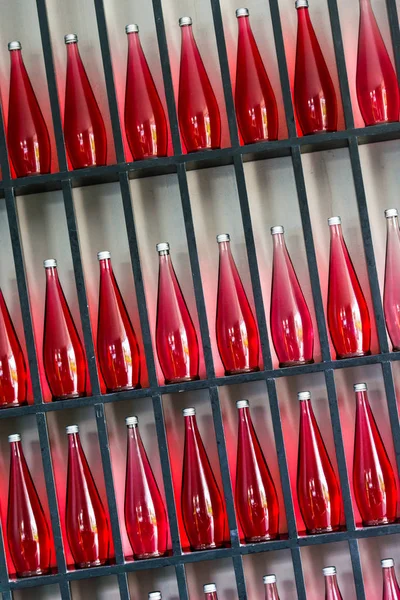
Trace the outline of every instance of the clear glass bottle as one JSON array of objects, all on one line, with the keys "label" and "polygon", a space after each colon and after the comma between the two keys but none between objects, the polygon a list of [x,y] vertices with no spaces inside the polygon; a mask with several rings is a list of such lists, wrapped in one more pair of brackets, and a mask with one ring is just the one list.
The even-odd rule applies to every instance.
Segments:
[{"label": "clear glass bottle", "polygon": [[394,560],[391,558],[387,558],[382,560],[381,561],[383,581],[383,600],[400,600],[400,588],[396,576],[394,569]]},{"label": "clear glass bottle", "polygon": [[277,587],[277,579],[275,575],[271,574],[272,575],[265,575],[263,578],[264,587],[265,591],[265,600],[279,600],[279,597]]},{"label": "clear glass bottle", "polygon": [[397,209],[392,208],[385,210],[385,214],[387,227],[386,254],[384,293],[384,309],[386,324],[387,328],[394,351],[400,351],[400,280],[399,276],[400,270],[400,234]]},{"label": "clear glass bottle", "polygon": [[330,566],[323,568],[323,572],[325,584],[325,600],[343,600],[339,588],[337,580],[337,574],[336,567]]},{"label": "clear glass bottle", "polygon": [[1,289],[0,290],[0,409],[5,408],[24,405],[26,403],[27,389],[27,374],[24,356],[7,307]]}]

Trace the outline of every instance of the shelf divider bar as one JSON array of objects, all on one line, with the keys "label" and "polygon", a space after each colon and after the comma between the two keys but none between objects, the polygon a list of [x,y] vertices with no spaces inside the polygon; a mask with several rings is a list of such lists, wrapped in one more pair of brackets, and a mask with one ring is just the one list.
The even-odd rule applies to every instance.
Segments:
[{"label": "shelf divider bar", "polygon": [[349,547],[352,564],[354,578],[356,590],[357,600],[366,600],[363,578],[362,571],[359,549],[358,540],[356,539],[349,539]]},{"label": "shelf divider bar", "polygon": [[175,566],[175,571],[177,580],[179,595],[180,600],[189,600],[189,595],[187,586],[187,582],[185,568],[184,564],[180,563]]},{"label": "shelf divider bar", "polygon": [[294,571],[298,600],[306,600],[307,598],[301,557],[301,551],[299,547],[294,547],[291,549],[291,553]]}]

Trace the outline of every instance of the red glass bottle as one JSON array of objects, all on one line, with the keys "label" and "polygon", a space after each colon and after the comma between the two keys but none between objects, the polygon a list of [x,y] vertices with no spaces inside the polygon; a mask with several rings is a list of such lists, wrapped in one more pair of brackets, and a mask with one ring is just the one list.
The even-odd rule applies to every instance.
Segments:
[{"label": "red glass bottle", "polygon": [[156,247],[159,254],[159,268],[156,339],[157,354],[166,384],[188,381],[199,379],[199,350],[196,331],[176,276],[170,256],[168,243],[159,243]]},{"label": "red glass bottle", "polygon": [[203,587],[204,595],[204,599],[207,600],[218,600],[217,591],[216,585],[213,583],[208,583],[210,584],[205,584]]},{"label": "red glass bottle", "polygon": [[397,209],[386,209],[385,214],[387,225],[386,258],[384,292],[384,310],[387,329],[395,352],[400,350],[400,281],[398,274],[400,271],[400,234]]},{"label": "red glass bottle", "polygon": [[192,550],[203,550],[221,547],[224,543],[225,515],[223,502],[197,426],[195,408],[188,408],[183,410],[185,425],[185,438],[181,500],[181,505],[183,520],[188,539]]},{"label": "red glass bottle", "polygon": [[51,161],[51,148],[48,130],[23,61],[20,42],[14,41],[8,44],[11,63],[7,137],[7,144],[13,166],[18,177],[40,174],[49,173]]},{"label": "red glass bottle", "polygon": [[323,568],[323,572],[325,583],[325,600],[343,600],[339,588],[337,580],[337,574],[336,567],[331,566]]},{"label": "red glass bottle", "polygon": [[279,600],[279,597],[277,587],[277,579],[275,575],[267,575],[263,577],[264,588],[265,590],[265,600]]},{"label": "red glass bottle", "polygon": [[82,345],[58,278],[57,263],[55,259],[46,259],[44,263],[46,278],[46,296],[44,326],[43,355],[44,368],[48,384],[54,400],[80,397],[86,395],[86,361]]},{"label": "red glass bottle", "polygon": [[108,391],[113,392],[127,390],[140,387],[140,357],[138,343],[127,311],[112,269],[110,252],[104,251],[98,253],[100,269],[100,284],[97,346],[99,365]]},{"label": "red glass bottle", "polygon": [[167,156],[168,133],[165,113],[140,42],[138,24],[129,24],[125,29],[128,36],[128,58],[125,103],[125,128],[130,149],[134,160]]},{"label": "red glass bottle", "polygon": [[273,266],[270,315],[271,332],[275,350],[279,360],[279,366],[283,367],[295,365],[308,364],[313,362],[313,351],[314,337],[312,320],[286,246],[284,236],[284,228],[280,226],[271,227],[273,243]]},{"label": "red glass bottle", "polygon": [[400,588],[396,576],[394,569],[394,561],[392,558],[382,559],[381,561],[383,580],[383,600],[400,600]]},{"label": "red glass bottle", "polygon": [[246,542],[257,542],[275,539],[279,532],[279,505],[276,490],[251,419],[248,400],[241,400],[236,403],[238,410],[238,442],[235,495],[236,508]]},{"label": "red glass bottle", "polygon": [[218,234],[217,239],[219,247],[219,267],[216,330],[217,344],[221,359],[225,369],[225,375],[229,375],[259,370],[259,341],[257,325],[232,255],[230,247],[230,234]]},{"label": "red glass bottle", "polygon": [[278,136],[278,115],[276,99],[250,26],[248,8],[240,8],[236,10],[239,30],[238,41],[236,76],[235,102],[237,119],[241,135],[245,144],[266,140],[276,140]]},{"label": "red glass bottle", "polygon": [[142,442],[138,426],[138,420],[136,416],[126,417],[127,433],[127,455],[125,501],[125,522],[129,540],[133,551],[134,559],[140,559],[158,557],[164,555],[166,551],[168,535],[168,528],[165,507]]},{"label": "red glass bottle", "polygon": [[379,29],[369,0],[360,0],[360,15],[356,83],[357,98],[359,107],[366,126],[399,120],[399,92],[396,74]]},{"label": "red glass bottle", "polygon": [[187,152],[219,148],[221,141],[221,122],[218,104],[193,35],[192,26],[192,18],[183,16],[179,21],[182,35],[178,103],[178,113],[180,129]]},{"label": "red glass bottle", "polygon": [[294,90],[294,102],[298,121],[304,135],[337,130],[337,101],[334,86],[317,38],[311,22],[308,7],[308,0],[296,0],[298,22]]},{"label": "red glass bottle", "polygon": [[8,436],[10,444],[10,472],[7,523],[7,534],[8,544],[13,563],[18,577],[25,577],[43,575],[49,571],[51,556],[51,545],[48,525],[41,504],[25,459],[21,443],[21,437],[18,433]]},{"label": "red glass bottle", "polygon": [[78,49],[78,39],[76,34],[69,34],[64,37],[67,48],[67,67],[64,120],[64,134],[66,147],[73,169],[78,169],[86,167],[105,165],[107,157],[107,144],[106,133],[103,119],[84,67]]},{"label": "red glass bottle", "polygon": [[395,476],[371,409],[368,399],[366,383],[354,384],[356,400],[356,419],[353,470],[353,483],[355,498],[364,526],[379,525],[392,523],[396,520],[397,504],[397,494]]},{"label": "red glass bottle", "polygon": [[300,401],[300,425],[297,482],[297,492],[300,509],[308,534],[315,534],[335,531],[339,528],[341,513],[341,495],[337,479],[319,429],[310,400],[311,394],[307,391],[297,393]]},{"label": "red glass bottle", "polygon": [[329,271],[328,304],[328,324],[331,337],[336,353],[337,359],[368,355],[370,351],[371,327],[368,307],[362,291],[343,236],[340,217],[331,217],[328,221],[331,239]]},{"label": "red glass bottle", "polygon": [[27,386],[27,375],[25,361],[23,353],[1,290],[0,291],[0,408],[6,408],[26,404]]},{"label": "red glass bottle", "polygon": [[66,426],[66,432],[68,436],[68,471],[67,480],[66,527],[68,542],[75,564],[76,568],[94,567],[107,563],[109,556],[110,535],[107,517],[86,458],[80,442],[79,429],[77,425]]}]

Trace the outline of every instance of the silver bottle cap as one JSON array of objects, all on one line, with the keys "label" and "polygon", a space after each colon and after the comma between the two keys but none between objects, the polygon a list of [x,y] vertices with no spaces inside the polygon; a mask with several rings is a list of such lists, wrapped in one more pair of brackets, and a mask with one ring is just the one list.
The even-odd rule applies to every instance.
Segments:
[{"label": "silver bottle cap", "polygon": [[236,9],[236,16],[237,18],[247,16],[249,16],[249,9],[247,8],[240,8]]},{"label": "silver bottle cap", "polygon": [[249,401],[247,399],[243,399],[236,402],[236,405],[237,409],[245,408],[249,407]]},{"label": "silver bottle cap", "polygon": [[229,242],[230,240],[230,235],[226,233],[221,233],[223,234],[218,234],[216,237],[217,242],[220,243],[225,242]]},{"label": "silver bottle cap", "polygon": [[272,574],[271,575],[267,575],[263,576],[263,583],[266,584],[272,584],[276,583],[277,580],[276,575]]},{"label": "silver bottle cap", "polygon": [[336,225],[340,225],[341,223],[341,217],[337,216],[333,216],[333,217],[328,218],[328,225],[331,226]]},{"label": "silver bottle cap", "polygon": [[43,263],[44,268],[48,268],[57,267],[57,263],[56,259],[45,259]]},{"label": "silver bottle cap", "polygon": [[394,208],[390,208],[385,210],[385,217],[388,218],[393,217],[397,217],[398,215],[398,210]]},{"label": "silver bottle cap", "polygon": [[381,564],[382,568],[389,568],[394,567],[394,560],[391,558],[381,559]]},{"label": "silver bottle cap", "polygon": [[192,25],[192,18],[187,16],[186,16],[179,18],[179,25],[180,27],[185,26]]},{"label": "silver bottle cap", "polygon": [[353,385],[353,388],[356,393],[357,392],[367,391],[367,384],[365,383],[357,383]]},{"label": "silver bottle cap", "polygon": [[148,594],[148,600],[161,600],[162,598],[161,592],[157,591],[153,591]]},{"label": "silver bottle cap", "polygon": [[193,407],[189,407],[191,408],[184,408],[182,412],[184,417],[189,416],[195,416],[196,414],[196,409]]},{"label": "silver bottle cap", "polygon": [[139,31],[139,26],[136,24],[129,24],[125,26],[126,35],[127,34],[134,33],[138,33]]},{"label": "silver bottle cap", "polygon": [[208,593],[215,593],[217,590],[216,585],[213,583],[208,583],[210,584],[206,584],[203,586],[203,590],[205,594]]},{"label": "silver bottle cap", "polygon": [[68,34],[64,36],[64,38],[65,44],[76,43],[78,42],[78,38],[77,34]]},{"label": "silver bottle cap", "polygon": [[72,434],[79,433],[79,426],[77,425],[71,425],[66,427],[66,433],[68,434]]},{"label": "silver bottle cap", "polygon": [[12,41],[8,43],[8,50],[10,51],[17,50],[21,50],[22,48],[21,43],[18,41]]},{"label": "silver bottle cap", "polygon": [[157,252],[161,253],[162,252],[169,252],[170,248],[170,246],[168,242],[161,242],[156,245],[156,248]]},{"label": "silver bottle cap", "polygon": [[302,392],[298,392],[297,397],[299,401],[303,401],[311,399],[311,395],[310,391],[300,391]]},{"label": "silver bottle cap", "polygon": [[295,8],[297,9],[302,8],[308,8],[309,6],[308,0],[296,0],[295,4]]},{"label": "silver bottle cap", "polygon": [[138,425],[138,417],[136,416],[128,416],[130,417],[126,417],[125,422],[128,427],[134,427]]},{"label": "silver bottle cap", "polygon": [[334,566],[329,566],[324,568],[323,569],[323,575],[326,576],[331,576],[336,574],[337,572],[336,567]]},{"label": "silver bottle cap", "polygon": [[99,261],[102,260],[109,259],[111,258],[111,254],[110,251],[101,251],[97,253],[97,257]]},{"label": "silver bottle cap", "polygon": [[271,227],[271,235],[282,234],[284,233],[284,227],[280,225],[275,226]]},{"label": "silver bottle cap", "polygon": [[8,439],[9,443],[16,442],[22,441],[21,440],[21,435],[19,434],[12,434],[8,436]]}]

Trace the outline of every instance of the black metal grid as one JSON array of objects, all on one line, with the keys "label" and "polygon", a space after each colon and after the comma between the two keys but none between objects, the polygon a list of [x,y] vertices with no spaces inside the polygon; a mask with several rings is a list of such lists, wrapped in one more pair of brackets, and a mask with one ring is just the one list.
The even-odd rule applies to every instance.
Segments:
[{"label": "black metal grid", "polygon": [[[181,600],[189,599],[184,567],[185,563],[230,557],[233,563],[240,600],[247,598],[242,559],[243,555],[289,548],[292,555],[298,598],[304,600],[306,596],[300,550],[304,546],[340,541],[348,542],[358,600],[366,600],[358,546],[358,539],[400,533],[400,523],[372,528],[356,528],[344,452],[333,371],[337,369],[372,364],[381,364],[398,467],[400,470],[400,427],[391,363],[400,359],[400,353],[389,352],[372,242],[359,154],[359,144],[400,138],[400,123],[356,129],[354,125],[338,11],[337,0],[327,0],[339,79],[346,129],[333,133],[302,137],[297,136],[279,11],[278,0],[269,0],[289,139],[244,146],[240,146],[219,0],[210,0],[214,24],[232,147],[190,155],[182,153],[161,0],[152,1],[171,131],[174,155],[156,160],[126,163],[125,158],[112,67],[103,0],[94,0],[117,163],[109,166],[72,171],[68,171],[45,0],[36,0],[60,172],[36,177],[12,179],[4,136],[4,123],[0,107],[0,161],[3,177],[0,183],[0,195],[5,198],[27,349],[34,401],[33,405],[0,411],[0,418],[36,414],[47,493],[56,552],[57,573],[31,579],[9,580],[0,523],[0,590],[4,600],[12,599],[12,590],[58,583],[62,600],[71,599],[70,581],[108,575],[116,575],[122,600],[130,599],[127,575],[131,571],[174,566]],[[322,354],[322,363],[283,369],[273,369],[243,165],[243,161],[288,155],[292,160]],[[128,178],[154,175],[162,173],[177,173],[208,379],[169,386],[158,385]],[[348,147],[354,181],[381,354],[339,361],[331,359],[301,158],[301,153],[338,147]],[[72,187],[116,180],[120,185],[149,379],[149,388],[120,393],[101,395],[93,342],[72,193]],[[260,333],[264,370],[255,373],[219,378],[215,376],[187,179],[187,169],[233,164],[236,178],[253,292]],[[91,397],[44,404],[42,393],[16,205],[15,195],[62,189],[67,222],[92,392]],[[281,377],[322,371],[325,377],[345,511],[346,531],[315,536],[299,536],[294,511],[275,380]],[[115,564],[84,570],[68,571],[63,547],[46,418],[46,412],[93,405],[97,425],[115,553]],[[288,538],[264,543],[241,545],[237,525],[219,399],[219,386],[265,379],[267,386],[288,527]],[[109,450],[104,403],[144,397],[152,398],[172,542],[172,556],[126,563],[123,554]],[[208,388],[212,407],[230,534],[230,546],[218,550],[184,553],[181,546],[162,405],[162,394]],[[395,0],[386,0],[397,73],[400,75],[400,31]]]}]

